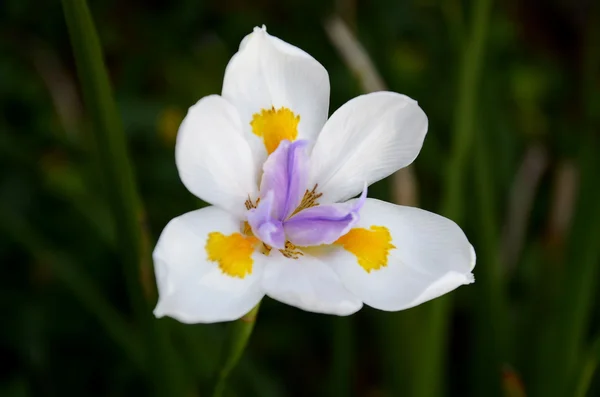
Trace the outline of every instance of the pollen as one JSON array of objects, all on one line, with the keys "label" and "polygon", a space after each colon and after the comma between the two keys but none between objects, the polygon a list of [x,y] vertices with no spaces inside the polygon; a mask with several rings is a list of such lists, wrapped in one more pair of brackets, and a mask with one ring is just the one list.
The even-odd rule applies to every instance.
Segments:
[{"label": "pollen", "polygon": [[262,138],[269,155],[276,150],[282,140],[294,141],[297,137],[298,133],[297,128],[300,121],[300,116],[293,113],[290,109],[283,107],[276,109],[273,107],[270,109],[262,109],[260,113],[255,113],[250,123],[254,134]]},{"label": "pollen", "polygon": [[317,185],[316,183],[312,190],[306,190],[300,204],[299,205],[290,216],[291,217],[305,209],[313,207],[319,205],[317,201],[323,194],[317,192],[318,183]]},{"label": "pollen", "polygon": [[258,208],[257,207],[260,201],[260,196],[254,203],[252,200],[248,195],[248,199],[245,202],[245,206],[247,210]]},{"label": "pollen", "polygon": [[252,254],[258,241],[255,237],[245,236],[239,233],[234,233],[227,236],[219,232],[209,232],[207,243],[205,247],[209,261],[217,262],[221,270],[226,274],[232,277],[243,278],[252,272],[252,267],[253,263]]},{"label": "pollen", "polygon": [[371,226],[370,229],[362,228],[355,228],[337,240],[334,244],[342,245],[344,249],[350,252],[356,256],[358,263],[367,273],[387,266],[388,262],[389,250],[397,248],[390,243],[392,239],[388,228],[381,226]]},{"label": "pollen", "polygon": [[286,241],[285,245],[285,249],[280,249],[281,254],[287,258],[292,259],[298,259],[299,257],[304,255],[296,246],[289,241]]}]

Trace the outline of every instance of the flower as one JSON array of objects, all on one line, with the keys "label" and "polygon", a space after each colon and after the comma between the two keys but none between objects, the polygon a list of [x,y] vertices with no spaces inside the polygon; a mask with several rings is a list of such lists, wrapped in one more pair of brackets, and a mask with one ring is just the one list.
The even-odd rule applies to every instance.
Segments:
[{"label": "flower", "polygon": [[472,282],[476,254],[461,229],[452,221],[427,211],[366,198],[367,186],[410,164],[420,151],[427,131],[428,119],[416,101],[398,93],[380,92],[360,96],[347,102],[328,119],[329,79],[325,68],[304,51],[268,34],[264,25],[245,37],[226,68],[222,94],[204,97],[190,109],[179,129],[176,144],[176,162],[180,177],[188,190],[212,206],[187,213],[170,221],[161,234],[153,255],[160,298],[154,312],[159,317],[167,315],[185,323],[208,323],[238,319],[252,309],[265,295],[303,310],[338,315],[350,315],[366,304],[380,310],[395,311],[410,308]]}]

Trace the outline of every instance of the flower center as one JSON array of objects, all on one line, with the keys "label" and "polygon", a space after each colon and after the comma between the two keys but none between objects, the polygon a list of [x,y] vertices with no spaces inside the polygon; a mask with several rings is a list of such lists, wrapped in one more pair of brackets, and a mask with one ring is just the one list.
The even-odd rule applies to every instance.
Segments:
[{"label": "flower center", "polygon": [[302,255],[302,249],[306,247],[332,244],[340,237],[347,233],[358,220],[358,213],[366,197],[366,187],[360,199],[353,203],[318,204],[318,200],[323,196],[317,191],[318,185],[307,189],[309,173],[309,156],[306,150],[309,144],[307,141],[299,140],[292,142],[286,139],[281,141],[279,145],[264,163],[259,199],[255,201],[249,198],[246,202],[247,222],[241,229],[246,233],[250,232],[263,243],[269,254],[271,249],[278,249],[285,257],[295,259]]},{"label": "flower center", "polygon": [[290,109],[283,107],[276,109],[273,107],[270,109],[262,109],[259,113],[255,113],[251,122],[252,132],[256,135],[262,138],[268,154],[273,153],[277,148],[282,140],[294,141],[297,137],[298,133],[297,128],[300,121],[300,116],[293,113]]}]

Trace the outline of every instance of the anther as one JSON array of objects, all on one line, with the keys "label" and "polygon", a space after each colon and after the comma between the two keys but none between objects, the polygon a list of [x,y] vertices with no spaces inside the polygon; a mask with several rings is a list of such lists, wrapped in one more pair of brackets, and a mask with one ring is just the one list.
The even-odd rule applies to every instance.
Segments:
[{"label": "anther", "polygon": [[286,258],[294,259],[298,259],[299,257],[304,255],[294,244],[289,241],[286,241],[285,245],[285,249],[279,250]]},{"label": "anther", "polygon": [[317,201],[322,195],[322,193],[317,193],[316,191],[319,184],[315,184],[315,185],[310,192],[307,188],[300,204],[290,216],[290,217],[296,214],[305,209],[313,207],[319,205]]}]

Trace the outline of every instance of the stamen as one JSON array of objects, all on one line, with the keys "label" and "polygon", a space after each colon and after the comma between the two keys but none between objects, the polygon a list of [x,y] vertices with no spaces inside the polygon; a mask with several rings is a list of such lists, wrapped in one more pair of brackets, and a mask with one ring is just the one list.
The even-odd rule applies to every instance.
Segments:
[{"label": "stamen", "polygon": [[282,250],[278,250],[287,258],[294,259],[298,259],[299,257],[305,255],[299,250],[298,250],[296,246],[289,241],[286,241],[285,247],[286,248]]},{"label": "stamen", "polygon": [[319,205],[317,201],[323,194],[316,192],[318,185],[316,183],[312,190],[306,190],[302,200],[300,204],[294,211],[290,216],[291,217],[296,214],[305,209]]},{"label": "stamen", "polygon": [[258,208],[257,207],[260,201],[260,197],[257,199],[255,203],[254,204],[252,200],[249,195],[248,198],[245,202],[245,206],[247,210]]},{"label": "stamen", "polygon": [[251,227],[247,221],[243,221],[241,227],[241,231],[244,235],[249,236],[254,236]]},{"label": "stamen", "polygon": [[268,255],[269,255],[272,249],[273,248],[264,243],[263,244],[261,248],[261,253],[267,256]]}]

